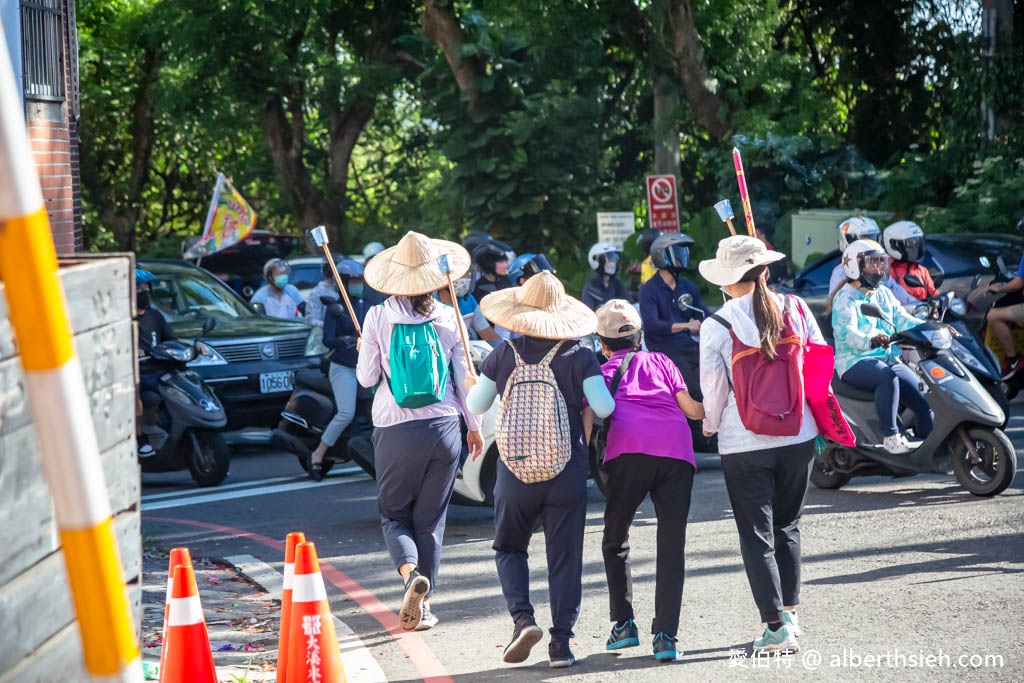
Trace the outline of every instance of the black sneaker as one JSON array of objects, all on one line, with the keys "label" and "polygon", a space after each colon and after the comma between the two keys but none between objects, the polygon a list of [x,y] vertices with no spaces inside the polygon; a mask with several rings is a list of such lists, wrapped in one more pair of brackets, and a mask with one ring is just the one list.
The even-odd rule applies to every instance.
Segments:
[{"label": "black sneaker", "polygon": [[399,614],[400,624],[404,630],[415,630],[423,619],[423,603],[430,589],[430,581],[414,569],[405,581],[405,593]]},{"label": "black sneaker", "polygon": [[314,481],[319,482],[324,478],[324,472],[322,462],[318,462],[316,463],[311,463],[309,469],[309,475]]},{"label": "black sneaker", "polygon": [[664,633],[660,632],[654,636],[652,642],[653,652],[656,660],[661,661],[673,661],[678,657],[677,646],[677,639]]},{"label": "black sneaker", "polygon": [[576,661],[570,649],[568,641],[552,641],[549,645],[549,664],[550,668],[567,668],[572,666]]},{"label": "black sneaker", "polygon": [[606,650],[614,650],[631,647],[635,647],[639,645],[639,637],[638,630],[634,621],[631,619],[624,622],[615,624],[606,643]]},{"label": "black sneaker", "polygon": [[543,637],[543,632],[536,624],[532,617],[522,617],[517,621],[510,641],[503,653],[503,662],[513,664],[524,662],[528,658],[533,646],[537,644]]}]

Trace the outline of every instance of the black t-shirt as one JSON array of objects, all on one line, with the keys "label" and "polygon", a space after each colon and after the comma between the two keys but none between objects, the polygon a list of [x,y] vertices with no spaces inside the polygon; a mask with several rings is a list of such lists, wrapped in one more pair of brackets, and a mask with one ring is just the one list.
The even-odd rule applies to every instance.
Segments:
[{"label": "black t-shirt", "polygon": [[492,282],[485,277],[481,277],[476,283],[473,294],[479,303],[487,294],[513,286],[507,276],[498,276],[496,281]]},{"label": "black t-shirt", "polygon": [[622,299],[632,303],[632,298],[622,282],[618,277],[614,276],[610,278],[609,286],[605,288],[603,275],[597,274],[586,282],[581,295],[581,300],[590,308],[595,311],[608,301],[614,299]]},{"label": "black t-shirt", "polygon": [[[552,361],[551,367],[566,404],[572,441],[573,461],[588,465],[588,448],[584,441],[582,414],[584,403],[583,381],[590,377],[602,377],[601,367],[594,352],[577,340],[566,340]],[[515,354],[506,342],[497,347],[481,364],[480,373],[496,383],[499,395],[503,394],[508,380],[515,366]],[[557,341],[528,337],[521,337],[511,341],[525,363],[539,363]]]},{"label": "black t-shirt", "polygon": [[137,317],[139,340],[139,346],[145,355],[150,355],[154,347],[163,341],[175,339],[163,315],[157,310],[151,307],[147,309]]}]

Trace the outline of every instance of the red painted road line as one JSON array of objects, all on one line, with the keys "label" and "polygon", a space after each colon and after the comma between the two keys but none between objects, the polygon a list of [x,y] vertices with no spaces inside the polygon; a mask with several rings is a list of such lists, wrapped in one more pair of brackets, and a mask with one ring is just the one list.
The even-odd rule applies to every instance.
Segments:
[{"label": "red painted road line", "polygon": [[[424,681],[428,683],[453,683],[453,680],[437,657],[416,632],[406,631],[400,627],[398,616],[370,591],[356,582],[343,572],[321,559],[321,572],[324,578],[346,594],[362,609],[378,621],[391,635],[408,657]],[[284,556],[285,542],[260,534],[222,525],[185,519],[146,516],[147,521],[187,525],[247,538],[279,551]]]}]

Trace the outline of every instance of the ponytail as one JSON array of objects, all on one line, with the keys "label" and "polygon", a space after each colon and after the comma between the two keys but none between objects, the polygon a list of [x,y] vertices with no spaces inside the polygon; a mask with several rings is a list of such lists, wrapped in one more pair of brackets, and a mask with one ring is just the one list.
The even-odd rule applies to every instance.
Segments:
[{"label": "ponytail", "polygon": [[755,323],[761,335],[761,354],[765,359],[771,361],[777,357],[776,346],[780,339],[783,325],[782,313],[766,284],[763,276],[767,269],[764,265],[747,272],[740,282],[754,282],[754,289],[751,302]]}]

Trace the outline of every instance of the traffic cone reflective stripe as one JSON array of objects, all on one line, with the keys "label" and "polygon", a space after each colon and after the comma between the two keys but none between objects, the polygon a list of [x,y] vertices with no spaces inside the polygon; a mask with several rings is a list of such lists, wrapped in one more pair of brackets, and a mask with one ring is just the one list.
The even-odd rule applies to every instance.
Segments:
[{"label": "traffic cone reflective stripe", "polygon": [[287,535],[286,542],[281,615],[279,634],[278,657],[276,683],[286,683],[289,650],[288,645],[292,600],[292,585],[294,574],[295,548],[298,544],[305,542],[304,532],[292,532]]},{"label": "traffic cone reflective stripe", "polygon": [[292,587],[291,623],[289,630],[289,651],[286,683],[344,683],[346,680],[332,615],[313,543],[301,543],[296,547],[295,570]]},{"label": "traffic cone reflective stripe", "polygon": [[217,677],[192,565],[180,565],[175,568],[171,603],[168,616],[168,635],[164,645],[165,657],[160,673],[160,683],[217,683]]},{"label": "traffic cone reflective stripe", "polygon": [[170,550],[167,589],[165,600],[165,610],[162,634],[162,643],[161,652],[160,671],[163,671],[166,652],[166,643],[168,635],[168,621],[172,599],[175,568],[180,565],[185,565],[192,566],[189,549],[183,548],[174,548]]}]

